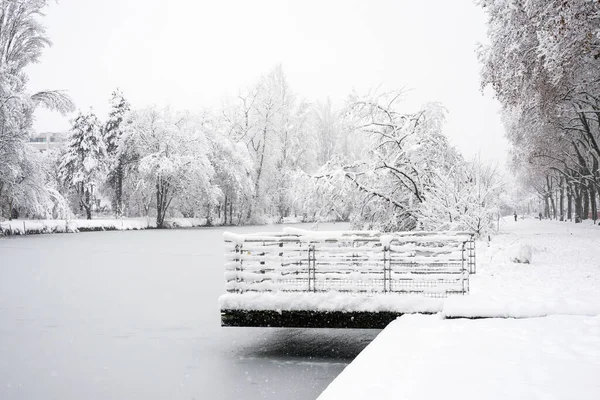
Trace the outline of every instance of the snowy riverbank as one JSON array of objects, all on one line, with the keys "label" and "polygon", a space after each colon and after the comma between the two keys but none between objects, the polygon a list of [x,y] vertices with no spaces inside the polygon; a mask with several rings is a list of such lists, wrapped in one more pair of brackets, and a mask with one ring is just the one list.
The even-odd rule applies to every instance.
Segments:
[{"label": "snowy riverbank", "polygon": [[336,378],[320,396],[319,400],[340,399],[435,399],[446,398],[502,400],[509,399],[565,399],[594,400],[600,397],[600,317],[570,316],[552,316],[541,318],[521,319],[445,320],[438,315],[406,315],[393,322]]},{"label": "snowy riverbank", "polygon": [[[530,220],[506,223],[491,243],[477,243],[478,273],[471,277],[471,291],[469,295],[445,299],[441,312],[436,315],[406,315],[393,322],[361,353],[323,393],[319,399],[405,398],[410,399],[428,399],[451,396],[464,399],[549,398],[597,399],[600,395],[600,384],[597,379],[600,374],[600,262],[598,256],[600,240],[600,227],[595,225]],[[513,264],[510,260],[521,244],[529,245],[534,252],[531,264]],[[444,317],[492,317],[480,320],[448,319]]]},{"label": "snowy riverbank", "polygon": [[[0,222],[0,235],[46,234],[49,233],[74,233],[88,231],[134,230],[138,230],[156,228],[156,221],[153,219],[141,218],[129,219],[94,219],[90,220],[82,219],[60,220],[20,220],[4,221]],[[206,219],[192,218],[175,218],[164,221],[167,228],[188,228],[206,225]]]}]

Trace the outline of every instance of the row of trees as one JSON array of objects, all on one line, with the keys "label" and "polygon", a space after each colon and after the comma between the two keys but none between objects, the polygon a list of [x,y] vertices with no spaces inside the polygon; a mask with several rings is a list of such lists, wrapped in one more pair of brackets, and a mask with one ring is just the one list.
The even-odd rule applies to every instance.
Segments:
[{"label": "row of trees", "polygon": [[[446,111],[440,104],[430,103],[414,114],[402,111],[399,92],[373,93],[363,96],[352,94],[341,108],[335,109],[331,102],[311,103],[299,98],[290,87],[280,66],[214,112],[204,111],[195,113],[156,107],[138,109],[130,105],[120,91],[114,91],[107,121],[102,121],[91,111],[76,115],[64,147],[42,155],[26,147],[25,142],[31,131],[32,112],[37,104],[45,104],[66,112],[73,106],[67,98],[56,91],[27,96],[24,91],[25,77],[21,67],[37,60],[48,41],[38,19],[45,1],[31,1],[3,3],[1,34],[15,31],[0,50],[17,61],[7,61],[2,75],[3,127],[0,144],[3,158],[0,186],[0,203],[10,216],[15,208],[32,217],[64,217],[74,212],[91,218],[98,197],[110,199],[111,211],[117,216],[155,216],[158,227],[163,226],[166,216],[205,217],[210,221],[227,224],[255,223],[292,217],[313,221],[337,219],[352,221],[356,227],[375,228],[386,230],[425,229],[459,229],[483,232],[490,227],[500,202],[501,184],[496,170],[476,160],[466,161],[448,142],[442,131]],[[27,41],[12,49],[12,42],[28,37]]]},{"label": "row of trees", "polygon": [[159,108],[132,109],[119,90],[113,93],[108,121],[103,123],[90,111],[76,116],[65,147],[47,156],[48,170],[55,171],[51,185],[68,200],[74,213],[80,211],[90,218],[98,195],[110,198],[115,215],[136,216],[156,215],[157,226],[162,226],[166,215],[200,216],[224,224],[261,222],[293,216],[309,221],[330,220],[352,220],[355,226],[387,230],[428,229],[461,229],[482,232],[489,228],[500,204],[501,182],[496,170],[476,159],[467,163],[442,133],[446,111],[439,103],[426,104],[416,113],[402,113],[399,92],[350,96],[342,109],[336,112],[330,103],[314,105],[295,101],[279,66],[245,94],[241,95],[217,113],[194,114]]},{"label": "row of trees", "polygon": [[178,213],[189,217],[205,215],[210,219],[215,205],[225,203],[230,206],[230,221],[233,213],[230,200],[232,193],[249,196],[251,164],[247,150],[209,128],[203,119],[190,113],[152,107],[138,110],[132,110],[120,91],[115,91],[111,100],[112,106],[108,121],[103,126],[93,112],[81,113],[75,118],[65,148],[55,153],[51,160],[57,171],[57,183],[64,195],[69,198],[74,209],[83,210],[89,220],[92,216],[95,200],[100,194],[110,198],[115,216],[147,216],[151,210],[155,210],[157,226],[162,227],[168,212]]},{"label": "row of trees", "polygon": [[562,220],[573,219],[578,222],[591,216],[596,221],[600,191],[600,3],[596,1],[521,0],[517,1],[483,0],[478,2],[487,12],[490,44],[481,48],[479,54],[482,64],[482,86],[491,85],[503,106],[503,114],[508,138],[513,144],[512,165],[524,184],[542,199],[544,215]]}]

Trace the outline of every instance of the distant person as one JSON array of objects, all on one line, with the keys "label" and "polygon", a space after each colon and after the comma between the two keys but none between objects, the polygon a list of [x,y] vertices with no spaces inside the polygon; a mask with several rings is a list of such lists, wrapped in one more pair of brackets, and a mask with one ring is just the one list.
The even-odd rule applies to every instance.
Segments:
[{"label": "distant person", "polygon": [[540,211],[539,216],[540,222],[542,219],[542,214]]},{"label": "distant person", "polygon": [[514,215],[514,220],[517,221],[517,214],[515,210]]}]

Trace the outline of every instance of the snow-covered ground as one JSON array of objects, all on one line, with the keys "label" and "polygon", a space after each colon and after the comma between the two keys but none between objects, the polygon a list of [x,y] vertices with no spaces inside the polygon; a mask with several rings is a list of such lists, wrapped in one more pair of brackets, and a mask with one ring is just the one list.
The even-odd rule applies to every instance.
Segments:
[{"label": "snow-covered ground", "polygon": [[391,323],[342,373],[320,396],[319,400],[384,399],[462,399],[466,400],[547,399],[560,399],[597,400],[600,396],[600,317],[572,316],[554,316],[526,319],[488,319],[472,320],[464,319],[444,320],[440,315],[406,315]]},{"label": "snow-covered ground", "polygon": [[[471,276],[469,296],[448,298],[444,304],[443,313],[448,316],[487,317],[491,316],[510,317],[531,317],[555,314],[588,315],[600,315],[600,226],[589,223],[576,224],[563,222],[527,219],[516,222],[508,220],[501,225],[501,233],[493,237],[489,247],[484,243],[477,243],[477,274]],[[528,264],[510,262],[519,253],[523,244],[531,246],[532,252],[532,261]]]},{"label": "snow-covered ground", "polygon": [[[282,229],[279,225],[274,227],[208,228],[180,230],[162,230],[94,232],[71,235],[43,235],[21,236],[0,239],[0,400],[26,399],[314,399],[380,331],[221,328],[217,298],[225,291],[223,231],[250,232]],[[320,229],[347,229],[347,225],[322,225]]]},{"label": "snow-covered ground", "polygon": [[[480,242],[478,249],[478,273],[471,278],[471,295],[449,298],[444,303],[442,312],[436,315],[405,315],[390,324],[342,373],[321,395],[319,399],[353,399],[376,398],[430,399],[447,398],[474,399],[600,399],[600,242],[600,226],[590,225],[531,220],[507,221],[489,246]],[[532,247],[531,264],[510,262],[521,250],[523,244]],[[445,316],[462,317],[514,317],[519,318],[467,319],[444,319]]]},{"label": "snow-covered ground", "polygon": [[[18,220],[4,221],[0,222],[0,234],[11,235],[16,235],[46,233],[75,233],[81,231],[112,230],[139,230],[156,227],[156,221],[152,218],[135,218],[113,219],[100,219],[89,220],[85,219],[57,220],[50,219],[46,220]],[[173,218],[164,221],[167,228],[185,228],[201,226],[206,224],[206,219],[190,218]]]}]

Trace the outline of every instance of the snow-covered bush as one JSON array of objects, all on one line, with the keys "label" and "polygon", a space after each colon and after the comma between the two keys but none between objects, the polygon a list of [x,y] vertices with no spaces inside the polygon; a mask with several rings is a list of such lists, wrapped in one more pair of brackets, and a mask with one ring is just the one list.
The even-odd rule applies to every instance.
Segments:
[{"label": "snow-covered bush", "polygon": [[532,264],[532,259],[533,251],[531,245],[524,243],[511,246],[508,250],[509,254],[509,258],[511,262],[515,263]]}]

